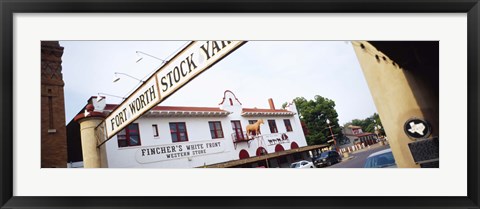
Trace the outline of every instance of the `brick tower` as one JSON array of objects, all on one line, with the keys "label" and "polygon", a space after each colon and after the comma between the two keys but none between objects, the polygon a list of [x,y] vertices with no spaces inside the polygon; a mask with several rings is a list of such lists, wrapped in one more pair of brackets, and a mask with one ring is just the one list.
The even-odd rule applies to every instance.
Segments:
[{"label": "brick tower", "polygon": [[67,167],[67,155],[66,132],[64,96],[64,83],[62,75],[62,64],[63,47],[60,46],[58,41],[42,41],[41,44],[41,168],[63,168]]}]

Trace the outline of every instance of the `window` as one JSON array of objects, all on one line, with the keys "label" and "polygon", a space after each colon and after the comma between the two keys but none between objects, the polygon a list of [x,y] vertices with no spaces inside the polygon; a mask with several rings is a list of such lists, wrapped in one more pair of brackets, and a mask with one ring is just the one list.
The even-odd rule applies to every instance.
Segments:
[{"label": "window", "polygon": [[139,128],[138,123],[133,123],[126,127],[117,134],[118,146],[118,147],[122,147],[137,146],[141,145],[140,139]]},{"label": "window", "polygon": [[249,124],[254,124],[259,120],[248,120]]},{"label": "window", "polygon": [[235,142],[237,140],[244,140],[244,137],[241,125],[241,122],[238,120],[233,120],[231,121],[232,129],[234,132],[234,138]]},{"label": "window", "polygon": [[296,162],[297,163],[292,163],[290,166],[290,168],[296,168],[300,166],[300,163]]},{"label": "window", "polygon": [[271,134],[272,133],[278,133],[278,130],[276,125],[275,120],[268,120],[268,122]]},{"label": "window", "polygon": [[152,124],[153,134],[154,137],[159,137],[158,128],[157,124]]},{"label": "window", "polygon": [[169,123],[170,127],[170,131],[172,139],[172,142],[181,142],[188,141],[188,136],[187,134],[185,122],[177,122],[175,123]]},{"label": "window", "polygon": [[242,149],[239,153],[239,159],[243,159],[248,158],[250,157],[248,151],[247,151],[244,149]]},{"label": "window", "polygon": [[293,130],[289,119],[284,119],[284,122],[286,129],[287,132],[292,132]]},{"label": "window", "polygon": [[260,148],[257,148],[256,152],[256,156],[258,156],[267,155],[268,153],[266,149],[262,147],[258,147]]},{"label": "window", "polygon": [[212,121],[214,122],[209,122],[210,131],[212,138],[213,139],[220,138],[224,138],[223,132],[222,128],[221,123],[220,121]]}]

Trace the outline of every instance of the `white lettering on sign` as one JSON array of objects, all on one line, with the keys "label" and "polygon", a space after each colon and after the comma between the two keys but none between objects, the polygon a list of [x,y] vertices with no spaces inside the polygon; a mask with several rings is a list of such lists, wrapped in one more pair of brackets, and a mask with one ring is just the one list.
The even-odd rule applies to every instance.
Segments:
[{"label": "white lettering on sign", "polygon": [[209,141],[195,142],[189,142],[179,143],[164,145],[145,147],[141,148],[136,151],[135,157],[138,162],[143,164],[161,161],[172,160],[188,157],[193,157],[224,152],[225,150],[224,140],[217,140],[213,141]]},{"label": "white lettering on sign", "polygon": [[143,114],[144,113],[152,108],[160,102],[160,96],[158,91],[158,87],[157,83],[154,78],[147,81],[119,106],[105,119],[106,131],[108,138],[109,138],[119,131],[121,130]]},{"label": "white lettering on sign", "polygon": [[160,89],[162,97],[166,97],[185,84],[200,73],[207,69],[216,62],[245,42],[242,41],[197,41],[186,48],[183,53],[185,54],[183,58],[170,62],[168,66],[163,70],[156,74],[160,83]]},{"label": "white lettering on sign", "polygon": [[[102,144],[128,125],[172,94],[198,75],[210,67],[246,42],[244,41],[193,41],[176,55],[166,64],[159,69],[144,83],[112,112],[101,124],[105,124],[106,139],[99,144]],[[95,131],[99,132],[99,126],[97,126]]]}]

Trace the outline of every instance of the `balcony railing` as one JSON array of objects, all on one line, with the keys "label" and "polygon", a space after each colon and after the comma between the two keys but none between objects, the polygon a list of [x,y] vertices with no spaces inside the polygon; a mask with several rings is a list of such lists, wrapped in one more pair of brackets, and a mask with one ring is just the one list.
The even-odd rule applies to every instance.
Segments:
[{"label": "balcony railing", "polygon": [[232,138],[232,139],[234,143],[248,141],[255,139],[253,136],[247,136],[245,133],[241,134],[233,133],[231,134]]},{"label": "balcony railing", "polygon": [[252,136],[248,136],[244,133],[242,134],[232,133],[231,136],[234,144],[235,150],[237,146],[237,143],[246,142],[248,147],[250,147],[250,144],[251,140],[256,139]]}]

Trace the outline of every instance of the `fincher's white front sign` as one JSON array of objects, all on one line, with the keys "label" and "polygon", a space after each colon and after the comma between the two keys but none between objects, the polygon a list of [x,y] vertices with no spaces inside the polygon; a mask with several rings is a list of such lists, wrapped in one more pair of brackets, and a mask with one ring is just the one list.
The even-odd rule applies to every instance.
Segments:
[{"label": "fincher's white front sign", "polygon": [[152,76],[137,89],[114,110],[106,118],[96,129],[97,133],[103,130],[100,126],[105,126],[106,141],[124,128],[172,94],[201,73],[212,66],[233,51],[245,43],[245,41],[192,41],[168,62],[154,73]]},{"label": "fincher's white front sign", "polygon": [[137,150],[135,154],[135,158],[138,162],[143,164],[161,161],[172,160],[184,158],[190,158],[205,155],[219,153],[225,151],[225,147],[224,140],[208,140],[210,141],[192,142],[184,142],[172,144],[153,146],[147,147],[143,147]]}]

